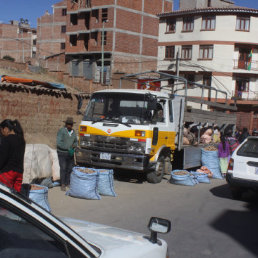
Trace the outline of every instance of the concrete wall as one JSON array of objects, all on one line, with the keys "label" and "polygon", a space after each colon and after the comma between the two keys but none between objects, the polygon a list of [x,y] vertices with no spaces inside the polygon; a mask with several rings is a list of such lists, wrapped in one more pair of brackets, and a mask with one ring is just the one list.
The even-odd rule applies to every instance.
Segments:
[{"label": "concrete wall", "polygon": [[234,1],[215,0],[211,0],[210,2],[210,6],[208,6],[208,0],[180,0],[180,10],[189,9],[194,9],[211,7],[218,8],[226,7],[230,7],[234,6]]}]

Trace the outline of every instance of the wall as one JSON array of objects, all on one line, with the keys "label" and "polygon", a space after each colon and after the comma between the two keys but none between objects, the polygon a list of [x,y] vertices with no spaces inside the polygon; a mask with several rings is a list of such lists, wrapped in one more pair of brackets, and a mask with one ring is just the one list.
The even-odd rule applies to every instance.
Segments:
[{"label": "wall", "polygon": [[[15,92],[14,87],[7,86],[4,84],[0,84],[0,121],[7,118],[12,119],[17,119],[20,121],[26,135],[27,143],[36,142],[45,143],[55,148],[56,134],[59,128],[64,124],[63,122],[67,116],[72,116],[76,122],[76,131],[82,116],[77,114],[77,106],[78,102],[76,96],[72,94],[72,99],[62,96],[64,95],[56,96],[46,93],[45,93],[28,88],[19,88],[19,90],[24,90],[24,92],[18,91]],[[88,100],[83,100],[83,106],[82,111],[83,111]]]}]

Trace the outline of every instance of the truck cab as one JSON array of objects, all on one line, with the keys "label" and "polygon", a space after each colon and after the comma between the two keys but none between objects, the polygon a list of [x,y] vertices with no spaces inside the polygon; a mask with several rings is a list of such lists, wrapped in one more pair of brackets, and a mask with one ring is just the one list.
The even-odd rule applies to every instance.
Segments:
[{"label": "truck cab", "polygon": [[176,134],[178,124],[174,121],[178,116],[173,107],[173,100],[169,94],[159,91],[118,89],[116,90],[104,90],[93,93],[79,128],[79,147],[76,151],[76,159],[77,163],[116,169],[125,169],[134,170],[147,173],[147,180],[152,183],[157,183],[161,181],[164,173],[171,173],[171,152],[176,149],[175,142]]}]

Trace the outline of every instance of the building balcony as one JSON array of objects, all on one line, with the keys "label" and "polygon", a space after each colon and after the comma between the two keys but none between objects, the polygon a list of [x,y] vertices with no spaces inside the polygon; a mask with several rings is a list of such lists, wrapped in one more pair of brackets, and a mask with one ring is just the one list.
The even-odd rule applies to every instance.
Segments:
[{"label": "building balcony", "polygon": [[257,71],[258,73],[258,61],[252,61],[250,62],[247,60],[234,59],[233,62],[234,60],[234,69],[237,69],[249,71]]},{"label": "building balcony", "polygon": [[249,92],[245,91],[237,91],[237,89],[232,97],[232,99],[239,100],[258,100],[258,92],[248,91]]}]

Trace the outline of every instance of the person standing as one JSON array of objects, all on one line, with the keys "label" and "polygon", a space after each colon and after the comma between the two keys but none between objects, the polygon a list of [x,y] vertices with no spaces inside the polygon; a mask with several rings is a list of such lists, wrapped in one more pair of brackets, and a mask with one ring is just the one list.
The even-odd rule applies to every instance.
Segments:
[{"label": "person standing", "polygon": [[25,151],[25,142],[23,130],[18,120],[5,119],[5,120],[1,122],[0,127],[1,132],[2,136],[0,147],[0,181],[9,187],[14,189],[19,192],[21,191],[23,176],[24,155]]},{"label": "person standing", "polygon": [[239,137],[239,143],[242,143],[249,135],[248,130],[245,126],[242,131],[242,133]]},{"label": "person standing", "polygon": [[76,134],[74,130],[73,131],[73,126],[74,122],[72,117],[67,117],[66,121],[64,121],[65,125],[64,127],[60,128],[57,134],[57,150],[60,167],[60,172],[61,190],[64,191],[66,190],[66,185],[67,187],[70,183],[70,176],[74,162],[74,150],[78,143]]},{"label": "person standing", "polygon": [[230,151],[230,146],[227,140],[224,135],[221,135],[220,139],[221,141],[218,146],[218,157],[219,157],[221,173],[222,173],[223,177],[225,177],[227,171],[229,159],[231,154]]}]

